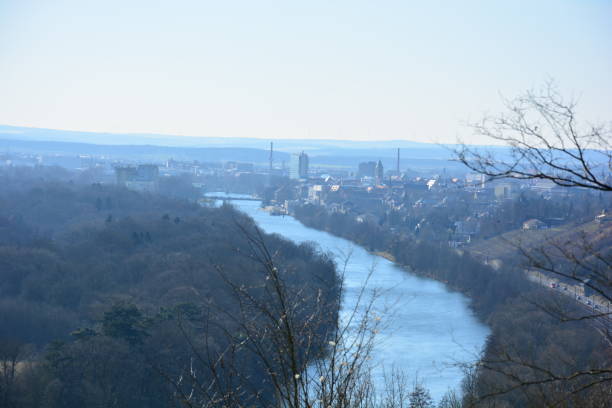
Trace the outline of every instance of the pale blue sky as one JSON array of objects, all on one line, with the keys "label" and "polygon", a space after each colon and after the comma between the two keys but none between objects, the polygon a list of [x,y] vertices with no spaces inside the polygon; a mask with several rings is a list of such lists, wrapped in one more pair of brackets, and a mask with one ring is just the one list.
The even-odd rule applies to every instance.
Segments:
[{"label": "pale blue sky", "polygon": [[282,138],[339,138],[365,140],[400,139],[449,142],[460,136],[476,143],[462,123],[500,109],[500,93],[510,97],[554,77],[563,92],[580,97],[579,113],[588,121],[612,120],[612,1],[317,1],[232,1],[0,0],[0,124],[111,132],[149,132],[199,136]]}]

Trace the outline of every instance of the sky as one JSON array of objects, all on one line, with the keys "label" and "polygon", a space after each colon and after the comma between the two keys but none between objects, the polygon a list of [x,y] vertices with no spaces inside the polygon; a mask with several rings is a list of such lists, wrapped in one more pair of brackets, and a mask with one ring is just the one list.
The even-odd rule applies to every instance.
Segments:
[{"label": "sky", "polygon": [[514,97],[553,78],[565,96],[579,98],[578,116],[589,122],[612,121],[612,1],[544,0],[532,1],[360,1],[174,0],[170,1],[90,0],[0,0],[0,124],[101,132],[170,134],[183,136],[381,140],[397,139],[449,143],[459,138],[472,143],[486,142],[473,136],[466,124],[502,110],[501,97]]}]

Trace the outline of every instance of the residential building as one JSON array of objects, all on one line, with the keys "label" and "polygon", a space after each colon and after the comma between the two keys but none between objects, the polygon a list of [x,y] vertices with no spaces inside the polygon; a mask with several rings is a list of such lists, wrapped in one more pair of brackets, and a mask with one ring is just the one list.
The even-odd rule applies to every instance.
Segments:
[{"label": "residential building", "polygon": [[369,177],[373,179],[375,176],[376,167],[377,163],[373,161],[368,161],[370,162],[365,162],[359,163],[357,177],[360,179],[364,177]]},{"label": "residential building", "polygon": [[129,166],[125,167],[116,167],[115,172],[118,185],[122,185],[132,190],[141,191],[155,192],[158,190],[159,168],[157,165],[147,164],[145,165],[139,165],[136,167]]}]

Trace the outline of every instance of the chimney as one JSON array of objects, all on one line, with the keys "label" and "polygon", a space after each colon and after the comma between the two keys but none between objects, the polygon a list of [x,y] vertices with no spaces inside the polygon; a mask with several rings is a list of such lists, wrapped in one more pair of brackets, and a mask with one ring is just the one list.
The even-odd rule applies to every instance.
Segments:
[{"label": "chimney", "polygon": [[273,142],[270,142],[270,146],[269,163],[269,174],[272,175],[273,169]]}]

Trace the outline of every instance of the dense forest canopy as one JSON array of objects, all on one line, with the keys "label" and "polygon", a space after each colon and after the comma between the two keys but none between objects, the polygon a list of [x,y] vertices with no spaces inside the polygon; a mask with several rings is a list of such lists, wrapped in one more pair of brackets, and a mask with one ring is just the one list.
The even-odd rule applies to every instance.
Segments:
[{"label": "dense forest canopy", "polygon": [[[139,193],[111,185],[84,183],[74,174],[58,169],[8,169],[0,170],[0,322],[0,349],[3,361],[14,361],[15,371],[2,369],[7,380],[0,388],[3,407],[67,407],[112,406],[172,406],[176,391],[167,377],[177,378],[190,363],[194,352],[204,347],[213,352],[220,350],[227,340],[225,335],[238,327],[231,317],[240,313],[240,306],[232,293],[232,287],[247,288],[249,295],[264,298],[266,269],[253,258],[251,236],[260,236],[273,257],[283,282],[296,293],[316,294],[317,302],[323,301],[327,306],[323,308],[315,302],[315,296],[301,296],[299,319],[318,318],[314,328],[324,340],[324,333],[334,330],[338,305],[338,279],[333,261],[308,245],[297,246],[277,236],[260,235],[251,219],[227,205],[219,208],[202,207],[192,202],[158,195]],[[246,351],[238,351],[243,370],[263,380],[258,363]],[[259,392],[266,392],[267,386],[261,383]]]}]

